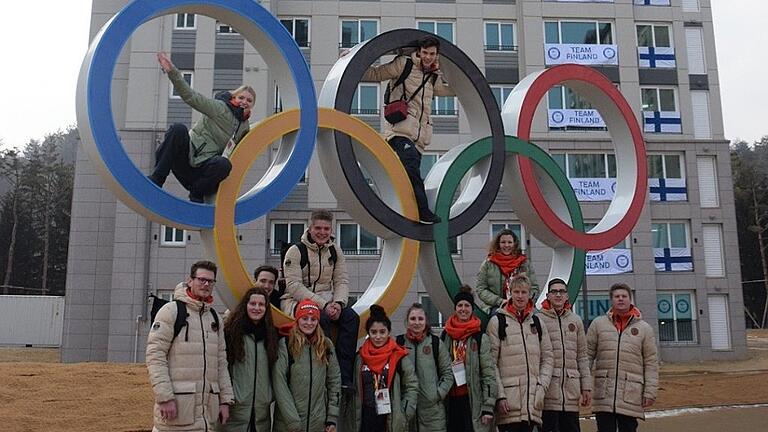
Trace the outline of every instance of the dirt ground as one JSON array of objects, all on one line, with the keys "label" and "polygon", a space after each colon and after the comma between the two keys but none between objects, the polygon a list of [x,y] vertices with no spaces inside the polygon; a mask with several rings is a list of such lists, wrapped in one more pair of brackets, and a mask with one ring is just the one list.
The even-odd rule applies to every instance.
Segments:
[{"label": "dirt ground", "polygon": [[[151,432],[152,393],[148,382],[146,368],[140,364],[92,363],[62,364],[58,362],[58,351],[54,349],[1,348],[0,356],[0,430],[10,432],[99,432],[108,431],[131,432]],[[659,398],[653,410],[662,410],[683,407],[706,407],[724,405],[768,403],[768,350],[768,331],[750,331],[748,336],[749,358],[734,362],[708,362],[677,364],[664,364],[661,369]],[[717,421],[726,419],[729,425],[736,419],[746,425],[738,430],[759,430],[768,412],[768,408],[759,408],[685,414],[673,417],[665,416],[649,419],[641,429],[657,431],[697,430],[702,432],[725,430]],[[585,432],[593,430],[594,421],[583,422]],[[701,427],[690,429],[695,422]]]}]

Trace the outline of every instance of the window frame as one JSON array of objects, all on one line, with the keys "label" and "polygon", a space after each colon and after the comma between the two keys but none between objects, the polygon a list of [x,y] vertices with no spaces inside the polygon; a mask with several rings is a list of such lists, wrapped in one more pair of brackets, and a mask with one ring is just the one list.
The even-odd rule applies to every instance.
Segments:
[{"label": "window frame", "polygon": [[[194,70],[181,70],[180,68],[179,72],[184,80],[188,82],[190,88],[194,89]],[[169,96],[170,99],[181,99],[181,95],[177,94],[173,84],[169,81],[169,89],[170,87]],[[186,76],[189,75],[189,80],[187,81]]]},{"label": "window frame", "polygon": [[[196,30],[197,28],[196,26],[197,22],[195,13],[180,12],[175,14],[174,26],[174,30]],[[179,16],[184,15],[184,25],[179,27]],[[190,16],[192,20],[192,26],[189,25],[189,20]]]},{"label": "window frame", "polygon": [[[641,111],[646,112],[675,112],[680,113],[679,97],[678,92],[678,88],[675,86],[640,86],[640,93]],[[643,90],[655,90],[658,103],[659,110],[657,111],[645,108],[643,101]],[[672,90],[675,107],[675,110],[671,111],[661,109],[661,90]]]},{"label": "window frame", "polygon": [[[656,156],[661,156],[662,166],[663,179],[686,179],[685,160],[685,153],[661,152],[648,152],[647,155],[649,162],[651,157]],[[678,156],[679,166],[681,177],[668,177],[667,170],[667,156]],[[658,178],[656,177],[650,177],[650,170],[648,170],[649,178]]]},{"label": "window frame", "polygon": [[[357,89],[353,97],[352,104],[350,108],[350,114],[354,115],[373,116],[380,116],[380,108],[382,104],[381,97],[381,84],[378,83],[362,82],[358,84]],[[362,112],[363,108],[360,108],[361,94],[361,87],[375,88],[376,100],[375,107],[374,112]]]},{"label": "window frame", "polygon": [[[219,35],[225,35],[238,36],[240,35],[231,25],[224,23],[220,21],[216,21],[216,34]],[[223,26],[229,29],[229,31],[224,32],[220,30]]]},{"label": "window frame", "polygon": [[[186,230],[168,226],[161,224],[160,239],[160,247],[186,247],[187,235]],[[168,230],[172,230],[172,236],[173,240],[166,240]],[[181,232],[181,240],[175,240],[177,232]]]},{"label": "window frame", "polygon": [[[595,23],[596,36],[600,37],[599,26],[600,23],[606,23],[611,24],[611,43],[604,43],[600,41],[596,44],[578,43],[581,45],[617,45],[616,40],[616,25],[615,21],[604,20],[606,21],[583,19],[566,19],[546,20],[543,21],[544,30],[544,44],[565,44],[562,41],[562,22],[575,23]],[[546,23],[556,22],[558,30],[558,42],[546,42]]]},{"label": "window frame", "polygon": [[653,226],[659,224],[666,224],[667,226],[666,233],[667,231],[667,244],[666,248],[672,248],[672,235],[670,227],[670,224],[683,224],[685,231],[685,235],[686,245],[684,248],[692,250],[692,246],[691,231],[690,222],[686,220],[651,220],[651,233],[652,249],[660,249],[665,247],[656,247],[653,243],[654,237],[653,230]]},{"label": "window frame", "polygon": [[[433,96],[431,109],[430,114],[431,117],[448,118],[453,118],[458,117],[458,100],[456,96]],[[438,99],[443,100],[453,99],[453,110],[443,110],[443,112],[436,108],[439,104],[438,103]]]},{"label": "window frame", "polygon": [[432,301],[431,296],[424,294],[419,294],[419,302],[424,308],[425,315],[428,315],[429,311],[427,309],[425,299],[429,300],[429,305],[437,311],[438,317],[438,322],[430,322],[431,325],[430,330],[443,330],[444,326],[447,319]]},{"label": "window frame", "polygon": [[[641,26],[651,26],[652,45],[649,47],[658,48],[670,48],[674,50],[674,43],[673,30],[670,24],[666,24],[656,23],[650,22],[635,22],[635,39],[637,47],[647,47],[644,45],[640,45],[638,28]],[[666,47],[658,45],[656,41],[656,31],[655,31],[657,27],[662,27],[667,29],[668,37],[670,46]]]},{"label": "window frame", "polygon": [[[452,43],[455,43],[456,37],[456,25],[455,21],[447,20],[423,19],[416,19],[416,28],[420,30],[426,31],[435,35],[440,36],[437,32],[437,28],[438,24],[450,24],[451,28],[451,39],[443,38]],[[434,24],[434,31],[425,30],[420,28],[420,24]]]},{"label": "window frame", "polygon": [[[615,154],[606,152],[604,153],[591,153],[587,151],[580,152],[576,152],[554,153],[553,152],[552,156],[559,155],[565,155],[564,164],[564,171],[568,179],[600,178],[604,178],[608,179],[615,178],[617,177],[610,177],[610,171],[609,156],[614,156],[614,162],[615,160]],[[604,155],[603,159],[605,172],[605,177],[571,177],[570,169],[569,156],[571,155]],[[615,162],[614,163],[616,170],[618,169]]]},{"label": "window frame", "polygon": [[[672,295],[672,308],[673,316],[672,320],[673,326],[674,340],[662,340],[661,318],[657,318],[659,329],[658,337],[660,345],[673,345],[677,346],[684,345],[699,345],[697,310],[696,290],[690,290],[668,291],[656,291],[657,301],[657,309],[658,307],[658,295]],[[692,331],[692,340],[688,341],[681,341],[679,335],[677,312],[677,302],[676,297],[681,294],[686,294],[690,296],[690,303]]]},{"label": "window frame", "polygon": [[[488,21],[484,21],[483,25],[484,47],[484,51],[489,52],[518,52],[517,24],[515,21],[502,21],[490,20]],[[502,44],[501,29],[503,25],[508,25],[512,26],[512,45],[507,48],[507,46]],[[497,25],[498,42],[496,45],[489,45],[487,26],[489,25]],[[496,49],[488,47],[496,47]]]},{"label": "window frame", "polygon": [[499,101],[497,98],[497,103],[499,103],[499,109],[501,110],[506,99],[504,96],[504,91],[508,88],[507,99],[510,93],[514,90],[515,86],[514,84],[510,85],[498,84],[490,85],[491,91],[496,97],[494,90],[498,89],[500,97],[504,100]]},{"label": "window frame", "polygon": [[[290,16],[286,17],[279,17],[278,19],[281,23],[285,27],[284,21],[290,20],[292,25],[290,31],[286,28],[289,32],[291,36],[300,48],[311,48],[311,17],[295,16]],[[296,38],[296,21],[298,20],[307,21],[307,38],[306,45],[302,46],[300,42]]]},{"label": "window frame", "polygon": [[[354,17],[344,18],[340,17],[339,26],[339,32],[338,36],[339,44],[339,48],[351,48],[355,46],[360,43],[365,42],[360,40],[362,31],[361,30],[361,25],[363,21],[370,21],[376,23],[376,33],[374,37],[379,35],[381,30],[380,24],[380,20],[376,18],[352,18]],[[349,46],[345,46],[343,40],[343,26],[345,21],[357,21],[357,41],[353,43]]]},{"label": "window frame", "polygon": [[493,240],[495,234],[493,229],[494,225],[504,225],[504,229],[512,229],[508,227],[511,225],[520,225],[520,235],[519,240],[520,244],[520,248],[523,252],[527,251],[528,244],[526,236],[526,230],[524,225],[520,222],[511,222],[499,221],[489,220],[489,242]]},{"label": "window frame", "polygon": [[307,222],[308,221],[304,220],[277,219],[270,221],[270,237],[269,241],[270,249],[270,256],[280,256],[280,249],[276,247],[275,242],[276,238],[275,233],[275,229],[276,225],[283,224],[287,225],[288,238],[289,242],[292,236],[291,226],[295,224],[302,224],[303,228],[300,234],[303,234],[307,229]]},{"label": "window frame", "polygon": [[[370,248],[361,248],[361,230],[365,229],[358,223],[351,220],[343,220],[341,221],[337,221],[336,226],[336,239],[335,243],[340,249],[341,247],[345,256],[360,256],[364,257],[371,256],[381,256],[381,245],[382,241],[380,237],[376,236],[376,246],[375,253],[370,253],[368,252],[362,253],[362,251],[370,251]],[[347,249],[343,249],[342,244],[342,225],[352,225],[356,226],[356,249],[353,251]],[[369,234],[374,235],[374,234],[369,232]]]}]

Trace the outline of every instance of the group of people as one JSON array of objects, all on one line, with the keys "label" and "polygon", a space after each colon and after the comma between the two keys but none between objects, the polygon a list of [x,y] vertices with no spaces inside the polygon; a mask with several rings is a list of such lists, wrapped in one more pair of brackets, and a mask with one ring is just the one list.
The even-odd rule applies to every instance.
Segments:
[{"label": "group of people", "polygon": [[[161,308],[152,324],[147,343],[147,366],[155,396],[154,431],[288,431],[325,432],[476,431],[545,431],[579,431],[579,408],[591,405],[600,432],[635,431],[644,411],[656,399],[658,374],[655,336],[631,301],[631,287],[617,283],[610,288],[611,310],[594,320],[585,334],[582,319],[572,311],[565,280],[548,280],[546,299],[538,312],[534,306],[531,272],[514,232],[503,230],[495,236],[479,272],[475,291],[465,284],[454,298],[454,313],[445,321],[443,333],[436,335],[423,307],[416,302],[407,310],[404,335],[392,336],[392,322],[381,307],[373,304],[364,326],[367,336],[358,350],[359,317],[348,304],[348,281],[343,251],[333,245],[331,212],[317,210],[300,242],[289,247],[284,259],[284,289],[278,288],[278,268],[259,266],[254,273],[254,285],[220,323],[212,304],[217,268],[211,261],[195,262],[186,281],[175,287],[174,300]],[[296,319],[293,323],[278,329],[273,324],[272,305]],[[491,316],[485,327],[474,310],[488,311]]]}]

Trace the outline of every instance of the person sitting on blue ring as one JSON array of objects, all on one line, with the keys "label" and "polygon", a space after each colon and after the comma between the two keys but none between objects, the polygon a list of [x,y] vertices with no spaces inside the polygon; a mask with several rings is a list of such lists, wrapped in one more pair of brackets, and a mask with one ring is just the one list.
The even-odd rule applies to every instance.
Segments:
[{"label": "person sitting on blue ring", "polygon": [[160,51],[157,56],[161,69],[167,74],[175,90],[186,104],[203,114],[202,118],[194,124],[189,131],[185,125],[177,123],[170,125],[161,144],[156,152],[156,164],[153,172],[147,177],[161,189],[167,177],[171,171],[184,188],[189,190],[189,198],[191,202],[203,203],[205,196],[216,193],[219,183],[229,175],[232,167],[228,157],[234,148],[249,130],[248,119],[257,94],[251,86],[243,85],[234,90],[219,93],[213,99],[206,97],[192,89],[166,53]]}]

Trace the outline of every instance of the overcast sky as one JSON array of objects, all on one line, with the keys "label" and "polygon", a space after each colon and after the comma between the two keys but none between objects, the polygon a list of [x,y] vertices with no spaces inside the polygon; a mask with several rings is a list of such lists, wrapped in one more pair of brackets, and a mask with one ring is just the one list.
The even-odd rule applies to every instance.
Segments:
[{"label": "overcast sky", "polygon": [[[49,0],[27,1],[8,0],[0,4],[0,52],[3,60],[0,66],[0,136],[5,148],[15,146],[22,147],[30,138],[41,139],[45,135],[75,123],[75,88],[80,65],[87,48],[91,4],[91,0]],[[712,0],[726,137],[732,140],[739,138],[751,142],[768,133],[768,85],[764,83],[768,65],[768,32],[764,28],[768,12],[768,0]]]}]

